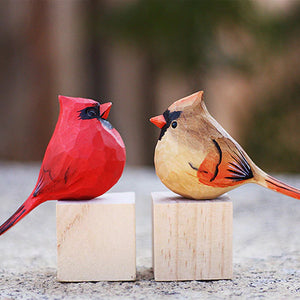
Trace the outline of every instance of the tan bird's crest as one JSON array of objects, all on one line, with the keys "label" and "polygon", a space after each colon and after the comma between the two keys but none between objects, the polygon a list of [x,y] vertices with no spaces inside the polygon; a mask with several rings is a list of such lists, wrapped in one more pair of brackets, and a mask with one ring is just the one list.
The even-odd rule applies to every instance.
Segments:
[{"label": "tan bird's crest", "polygon": [[193,94],[176,101],[176,102],[173,103],[169,108],[170,111],[182,110],[185,108],[190,106],[195,107],[199,105],[200,105],[203,100],[203,96],[204,92],[202,91],[200,91]]}]

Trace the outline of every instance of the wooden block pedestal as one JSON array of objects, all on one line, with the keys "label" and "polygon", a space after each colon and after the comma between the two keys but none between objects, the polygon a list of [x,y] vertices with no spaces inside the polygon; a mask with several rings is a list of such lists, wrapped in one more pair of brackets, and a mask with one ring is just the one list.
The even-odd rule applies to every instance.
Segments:
[{"label": "wooden block pedestal", "polygon": [[171,192],[158,192],[152,193],[153,207],[153,259],[154,277],[156,281],[204,280],[232,279],[232,226],[233,212],[232,203],[228,196],[222,196],[214,200],[187,200]]},{"label": "wooden block pedestal", "polygon": [[57,216],[57,262],[58,268],[57,277],[59,281],[75,282],[88,281],[128,281],[135,280],[136,276],[136,251],[135,228],[135,193],[107,193],[95,199],[87,201],[58,201],[56,206]]}]

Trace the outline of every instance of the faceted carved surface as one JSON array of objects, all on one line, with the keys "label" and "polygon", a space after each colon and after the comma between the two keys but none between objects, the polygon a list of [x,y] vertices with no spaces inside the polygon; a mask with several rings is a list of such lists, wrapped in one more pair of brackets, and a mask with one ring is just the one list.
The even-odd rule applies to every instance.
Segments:
[{"label": "faceted carved surface", "polygon": [[98,196],[104,193],[114,185],[121,176],[125,162],[125,147],[119,133],[114,129],[102,122],[100,118],[85,119],[80,117],[80,112],[88,107],[95,106],[96,101],[78,98],[72,98],[60,96],[61,112],[55,131],[46,151],[37,185],[36,194],[42,196],[47,193],[48,199],[90,199]]},{"label": "faceted carved surface", "polygon": [[162,115],[149,119],[162,130],[161,131],[157,145],[156,145],[154,161],[157,175],[168,188],[178,194],[191,199],[213,199],[234,188],[246,183],[255,183],[300,200],[300,190],[294,188],[287,185],[268,175],[257,167],[241,147],[212,117],[207,110],[203,100],[203,92],[201,91],[179,100],[173,103]]},{"label": "faceted carved surface", "polygon": [[103,194],[111,188],[119,179],[123,171],[126,159],[125,148],[124,144],[120,135],[106,119],[110,109],[111,103],[100,104],[93,100],[81,98],[75,98],[59,96],[60,106],[60,115],[54,132],[45,153],[36,186],[28,198],[12,217],[0,227],[0,235],[16,223],[38,205],[47,200],[59,200],[63,199],[86,200],[94,198]]}]

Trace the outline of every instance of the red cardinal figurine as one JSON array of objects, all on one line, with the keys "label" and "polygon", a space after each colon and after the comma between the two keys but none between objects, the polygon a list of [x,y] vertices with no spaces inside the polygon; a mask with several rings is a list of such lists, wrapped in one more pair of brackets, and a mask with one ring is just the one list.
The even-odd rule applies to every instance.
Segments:
[{"label": "red cardinal figurine", "polygon": [[228,191],[245,183],[256,183],[273,190],[300,200],[300,190],[289,186],[270,176],[257,167],[241,147],[217,122],[208,112],[203,100],[203,92],[201,91],[175,102],[161,115],[149,120],[161,129],[160,137],[155,150],[155,166],[157,175],[166,186],[173,191],[185,197],[196,199],[212,199]]},{"label": "red cardinal figurine", "polygon": [[120,135],[107,120],[112,103],[99,104],[98,102],[88,99],[59,96],[60,108],[60,115],[54,132],[45,153],[36,186],[28,198],[18,210],[4,224],[0,226],[0,236],[19,221],[38,205],[48,200],[60,200],[64,199],[81,200],[86,200],[94,198],[101,195],[110,189],[119,179],[123,171],[126,159],[125,148],[123,141]]}]

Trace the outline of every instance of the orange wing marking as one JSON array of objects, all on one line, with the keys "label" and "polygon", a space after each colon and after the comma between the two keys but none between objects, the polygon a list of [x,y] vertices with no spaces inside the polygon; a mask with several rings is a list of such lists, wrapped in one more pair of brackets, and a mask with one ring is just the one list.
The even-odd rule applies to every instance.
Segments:
[{"label": "orange wing marking", "polygon": [[253,173],[249,164],[246,159],[245,155],[237,147],[236,151],[232,150],[226,142],[225,148],[226,152],[223,152],[219,144],[216,140],[211,140],[214,144],[215,148],[210,151],[198,169],[194,167],[192,163],[188,163],[192,169],[197,171],[197,176],[200,182],[210,186],[221,187],[233,186],[240,183],[240,182],[253,177]]}]

